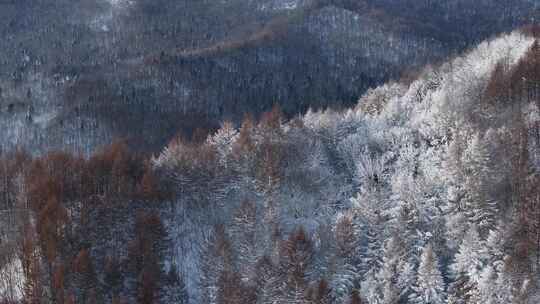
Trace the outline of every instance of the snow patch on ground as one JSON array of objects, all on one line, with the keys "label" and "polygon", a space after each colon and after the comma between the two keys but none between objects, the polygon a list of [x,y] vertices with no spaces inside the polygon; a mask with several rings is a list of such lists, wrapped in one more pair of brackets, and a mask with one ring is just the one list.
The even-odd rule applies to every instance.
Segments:
[{"label": "snow patch on ground", "polygon": [[0,299],[6,300],[6,303],[13,303],[22,299],[23,294],[24,278],[21,261],[18,259],[13,259],[10,263],[6,264],[3,268],[0,269]]},{"label": "snow patch on ground", "polygon": [[263,11],[278,10],[291,10],[295,9],[299,7],[300,1],[298,0],[280,0],[278,1],[274,1],[270,3],[264,3],[260,5],[259,9]]},{"label": "snow patch on ground", "polygon": [[111,5],[115,7],[120,8],[127,6],[133,5],[134,3],[134,1],[130,0],[107,0]]},{"label": "snow patch on ground", "polygon": [[120,14],[125,13],[135,2],[131,0],[105,0],[111,6],[107,10],[102,13],[95,16],[95,18],[90,21],[90,27],[96,31],[105,32],[110,32],[113,27],[115,22],[116,16]]}]

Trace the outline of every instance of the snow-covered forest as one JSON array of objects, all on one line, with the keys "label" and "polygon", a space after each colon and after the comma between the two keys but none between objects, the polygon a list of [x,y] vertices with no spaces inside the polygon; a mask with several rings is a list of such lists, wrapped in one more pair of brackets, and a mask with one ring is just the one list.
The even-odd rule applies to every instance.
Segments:
[{"label": "snow-covered forest", "polygon": [[312,110],[289,119],[284,117],[279,106],[257,118],[247,115],[241,124],[224,121],[216,132],[176,138],[153,156],[133,152],[121,141],[88,155],[54,152],[37,156],[19,150],[3,155],[0,162],[2,205],[0,268],[0,298],[6,303],[200,303],[375,304],[414,303],[437,304],[531,304],[540,303],[540,28],[529,27],[492,38],[443,63],[425,67],[416,77],[388,83],[366,91],[353,108],[342,110]]}]

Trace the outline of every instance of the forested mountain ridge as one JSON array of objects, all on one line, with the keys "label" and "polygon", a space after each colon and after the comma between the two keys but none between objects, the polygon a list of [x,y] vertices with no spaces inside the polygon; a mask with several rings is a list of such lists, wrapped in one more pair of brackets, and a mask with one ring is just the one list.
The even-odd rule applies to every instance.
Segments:
[{"label": "forested mountain ridge", "polygon": [[247,117],[239,128],[228,122],[205,139],[193,142],[178,136],[151,160],[131,152],[120,142],[87,158],[58,152],[35,158],[21,152],[2,159],[2,195],[13,224],[3,250],[0,292],[7,301],[23,298],[30,303],[419,303],[538,303],[540,276],[540,203],[539,199],[540,139],[540,30],[532,27],[493,38],[435,68],[427,66],[414,81],[389,83],[367,91],[354,109],[313,111],[286,121],[278,107],[256,119]]},{"label": "forested mountain ridge", "polygon": [[366,89],[400,77],[402,73],[442,59],[492,35],[535,20],[538,13],[538,1],[472,1],[450,0],[439,1],[333,0],[252,0],[200,1],[130,0],[61,1],[35,0],[31,1],[1,1],[0,6],[0,29],[3,39],[0,51],[0,125],[11,128],[1,136],[2,149],[10,151],[18,145],[37,152],[59,149],[88,153],[118,137],[125,138],[132,147],[155,152],[178,132],[189,134],[196,128],[214,129],[225,119],[239,124],[245,113],[261,114],[278,102],[289,117],[312,108],[340,108],[353,105]]}]

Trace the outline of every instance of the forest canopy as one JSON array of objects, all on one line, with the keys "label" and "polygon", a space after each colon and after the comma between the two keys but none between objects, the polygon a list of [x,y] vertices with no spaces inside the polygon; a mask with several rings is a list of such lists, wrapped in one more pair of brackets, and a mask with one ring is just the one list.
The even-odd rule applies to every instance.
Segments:
[{"label": "forest canopy", "polygon": [[427,66],[414,80],[388,83],[366,91],[353,109],[312,111],[289,118],[278,105],[256,118],[247,115],[239,125],[226,121],[214,132],[199,132],[190,139],[179,134],[155,155],[142,154],[121,140],[88,155],[57,151],[35,156],[21,151],[3,154],[0,163],[2,218],[0,222],[0,297],[4,303],[316,303],[320,304],[385,303],[501,303],[537,303],[540,298],[540,158],[540,46],[537,26],[498,36],[436,67]]}]

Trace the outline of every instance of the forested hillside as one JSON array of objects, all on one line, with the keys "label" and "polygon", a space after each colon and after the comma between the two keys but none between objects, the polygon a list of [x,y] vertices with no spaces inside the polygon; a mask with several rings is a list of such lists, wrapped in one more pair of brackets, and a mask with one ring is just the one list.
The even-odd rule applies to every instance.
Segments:
[{"label": "forested hillside", "polygon": [[532,304],[540,302],[540,30],[533,26],[488,40],[442,64],[422,69],[414,79],[390,82],[365,92],[351,109],[310,111],[289,119],[278,106],[258,117],[246,116],[240,126],[228,121],[210,135],[178,136],[152,157],[130,151],[126,143],[117,142],[88,156],[59,152],[35,156],[21,151],[3,155],[0,168],[3,218],[1,230],[0,295],[7,303],[107,303],[316,303],[320,304],[395,303]]},{"label": "forested hillside", "polygon": [[0,125],[4,131],[0,136],[1,150],[12,151],[17,145],[37,154],[53,150],[68,150],[89,154],[101,145],[111,143],[115,137],[126,139],[129,146],[140,151],[157,151],[179,132],[190,136],[196,128],[215,130],[222,120],[229,120],[238,125],[246,112],[258,116],[278,103],[288,118],[311,108],[342,108],[354,105],[366,89],[382,84],[390,79],[411,78],[410,72],[459,52],[490,36],[533,21],[538,17],[538,1],[528,0],[501,1],[433,0],[178,0],[5,0],[0,2],[0,30],[2,41],[0,52]]}]

